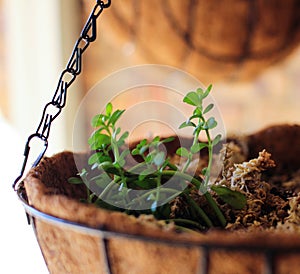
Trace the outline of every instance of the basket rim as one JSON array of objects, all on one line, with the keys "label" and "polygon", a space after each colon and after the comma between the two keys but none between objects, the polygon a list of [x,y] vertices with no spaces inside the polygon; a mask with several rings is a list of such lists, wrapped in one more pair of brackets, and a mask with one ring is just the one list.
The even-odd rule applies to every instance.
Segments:
[{"label": "basket rim", "polygon": [[[47,176],[43,179],[41,172],[50,168],[52,173],[54,166],[58,166],[60,170],[64,170],[61,165],[70,164],[70,161],[74,161],[74,154],[84,155],[85,154],[68,151],[63,151],[49,158],[44,158],[40,165],[30,171],[24,181],[24,195],[28,194],[28,201],[23,199],[21,194],[22,190],[18,193],[28,215],[35,218],[61,225],[65,224],[73,228],[76,228],[109,237],[114,236],[139,239],[143,239],[162,243],[164,242],[175,245],[184,245],[205,247],[216,246],[220,248],[229,247],[233,248],[246,246],[247,250],[252,249],[270,249],[276,252],[279,250],[300,250],[300,235],[297,231],[269,230],[240,232],[223,230],[218,229],[210,230],[206,234],[184,232],[180,233],[171,230],[167,230],[149,223],[141,221],[134,217],[130,217],[125,213],[110,211],[92,206],[94,205],[83,204],[67,195],[66,195],[52,187],[53,181],[59,179],[55,173],[55,177],[50,179],[51,185],[45,185],[44,179],[50,180]],[[300,134],[300,126],[291,125],[293,126],[275,127],[271,127],[264,131],[268,137],[273,134],[273,131],[280,131],[289,129],[293,132]],[[59,180],[59,185],[61,188],[61,183]]]},{"label": "basket rim", "polygon": [[[19,190],[18,197],[25,210],[29,224],[34,224],[34,220],[38,220],[43,221],[51,225],[59,226],[68,228],[78,232],[92,236],[98,236],[105,239],[118,238],[125,238],[129,240],[136,240],[160,244],[164,244],[176,247],[185,247],[192,248],[190,247],[209,249],[231,250],[253,252],[271,252],[272,254],[281,253],[300,253],[300,241],[294,241],[295,239],[295,233],[290,233],[278,232],[270,234],[271,237],[277,237],[273,239],[283,236],[283,240],[293,241],[293,245],[282,245],[282,241],[276,241],[281,243],[279,244],[270,245],[263,241],[258,242],[252,239],[254,236],[255,240],[258,237],[262,239],[269,233],[262,231],[253,233],[249,232],[243,234],[245,242],[239,242],[235,243],[230,241],[217,241],[214,236],[212,240],[208,235],[206,240],[195,241],[194,237],[190,239],[186,238],[182,239],[173,237],[169,238],[158,238],[154,236],[128,233],[106,229],[102,227],[95,228],[88,225],[65,219],[48,214],[37,209],[29,204]],[[215,231],[219,237],[228,235],[232,236],[233,233],[226,231]],[[297,238],[300,240],[300,234]],[[251,244],[252,240],[255,244]],[[209,233],[213,234],[215,233],[211,232]]]}]

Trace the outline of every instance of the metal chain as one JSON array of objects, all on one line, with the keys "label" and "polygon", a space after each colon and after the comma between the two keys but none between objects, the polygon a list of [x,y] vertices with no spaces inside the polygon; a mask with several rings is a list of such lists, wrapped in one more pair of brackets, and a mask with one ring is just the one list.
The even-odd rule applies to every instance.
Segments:
[{"label": "metal chain", "polygon": [[81,32],[80,36],[76,42],[70,58],[65,68],[62,72],[59,79],[58,84],[53,97],[51,101],[46,104],[43,111],[42,117],[35,133],[29,136],[25,146],[24,155],[24,159],[20,174],[13,183],[13,188],[17,190],[18,182],[22,179],[27,163],[30,152],[30,144],[34,138],[42,142],[44,147],[31,167],[35,167],[40,161],[44,155],[48,147],[48,139],[52,123],[59,115],[66,104],[66,98],[68,89],[72,84],[81,72],[82,62],[82,55],[91,43],[95,41],[97,34],[96,21],[97,19],[104,9],[108,8],[111,4],[111,0],[102,1],[98,0],[97,1],[88,19]]}]

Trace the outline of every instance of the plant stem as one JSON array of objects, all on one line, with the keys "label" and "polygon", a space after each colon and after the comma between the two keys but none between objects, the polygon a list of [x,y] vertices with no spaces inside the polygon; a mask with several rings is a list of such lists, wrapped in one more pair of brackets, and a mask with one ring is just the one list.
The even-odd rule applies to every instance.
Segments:
[{"label": "plant stem", "polygon": [[[180,224],[192,226],[199,229],[200,230],[205,230],[205,227],[198,223],[198,222],[187,219],[177,218],[175,219],[167,219],[164,221],[169,222],[173,222],[177,224],[178,223]],[[184,226],[183,228],[185,228]]]},{"label": "plant stem", "polygon": [[[181,191],[177,191],[173,189],[169,188],[162,188],[164,189],[160,189],[160,193],[164,192],[172,194],[169,198],[168,196],[168,201],[173,199],[179,195],[180,195]],[[157,189],[156,188],[151,190],[150,190],[145,193],[142,195],[138,197],[133,199],[128,205],[129,206],[133,204],[138,200],[140,200],[148,198],[150,194],[156,193]]]},{"label": "plant stem", "polygon": [[192,154],[191,156],[191,152],[188,157],[186,162],[185,163],[184,168],[183,166],[182,171],[183,173],[186,172],[187,169],[191,162]]},{"label": "plant stem", "polygon": [[142,168],[147,167],[147,164],[144,162],[140,162],[142,163],[139,163],[128,169],[127,172],[128,175],[135,172],[137,170],[138,173],[139,171],[139,169]]},{"label": "plant stem", "polygon": [[173,163],[168,162],[167,166],[173,170],[176,171],[179,169],[175,166],[177,165],[171,164]]},{"label": "plant stem", "polygon": [[156,197],[155,200],[157,205],[159,200],[160,195],[161,181],[161,173],[159,173],[157,177],[157,182],[156,193]]},{"label": "plant stem", "polygon": [[211,171],[213,155],[213,149],[212,142],[209,131],[207,129],[205,130],[208,141],[208,146],[209,160],[207,168],[205,175],[205,179],[204,181],[205,187],[207,187],[209,182]]},{"label": "plant stem", "polygon": [[[205,197],[208,203],[214,211],[222,226],[223,227],[227,226],[226,225],[226,221],[225,218],[223,214],[209,192],[207,190],[204,194]],[[199,191],[201,184],[201,182],[195,178],[187,174],[179,172],[171,171],[163,171],[163,173],[161,174],[168,176],[177,176],[185,180],[190,181]],[[191,200],[196,204],[192,199]]]},{"label": "plant stem", "polygon": [[104,189],[98,197],[97,201],[98,200],[100,199],[103,200],[104,196],[110,191],[113,186],[115,186],[116,183],[113,179]]},{"label": "plant stem", "polygon": [[184,196],[188,202],[195,210],[198,215],[199,213],[199,215],[203,220],[209,228],[213,227],[213,224],[207,215],[202,209],[188,194],[184,194]]},{"label": "plant stem", "polygon": [[[185,164],[183,168],[182,169],[183,174],[185,172],[186,172],[187,169],[191,162],[193,155],[190,151],[189,154],[189,155]],[[200,132],[197,131],[194,135],[193,140],[192,146],[196,144],[199,140],[198,141],[199,135]]]},{"label": "plant stem", "polygon": [[162,176],[170,177],[175,176],[182,178],[182,179],[191,182],[199,191],[201,184],[201,182],[192,176],[186,173],[181,172],[172,170],[165,170],[162,172]]},{"label": "plant stem", "polygon": [[88,203],[91,203],[92,202],[92,198],[91,195],[92,197],[89,185],[86,185],[87,193],[87,199]]},{"label": "plant stem", "polygon": [[225,227],[226,225],[226,220],[223,214],[209,192],[205,192],[207,193],[204,193],[204,195],[207,201],[216,214],[217,217],[220,222],[222,227]]}]

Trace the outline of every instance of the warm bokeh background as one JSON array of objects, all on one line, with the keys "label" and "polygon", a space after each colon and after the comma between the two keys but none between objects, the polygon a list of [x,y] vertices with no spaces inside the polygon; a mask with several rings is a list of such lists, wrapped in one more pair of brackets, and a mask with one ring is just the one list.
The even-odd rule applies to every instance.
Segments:
[{"label": "warm bokeh background", "polygon": [[[228,132],[245,133],[254,131],[270,124],[290,122],[300,123],[300,112],[299,108],[300,96],[299,84],[300,74],[300,49],[298,45],[300,34],[299,22],[300,14],[299,2],[291,1],[249,1],[209,1],[205,4],[201,1],[146,1],[118,0],[113,3],[110,12],[103,14],[103,26],[100,32],[99,42],[87,53],[84,81],[85,90],[89,90],[98,81],[110,73],[127,66],[149,63],[157,63],[175,66],[192,74],[205,84],[213,83],[214,87],[213,95],[220,107]],[[217,56],[224,56],[219,61],[199,53],[201,46]],[[186,31],[185,36],[196,37],[183,41],[178,38],[180,31]],[[90,10],[92,3],[86,0],[84,6],[86,12]],[[196,10],[193,20],[190,24],[192,9]],[[192,30],[188,32],[188,22]],[[253,28],[249,30],[250,20]],[[197,39],[197,30],[201,37]],[[195,46],[189,44],[194,41]],[[175,26],[172,20],[176,20]]]},{"label": "warm bokeh background", "polygon": [[[209,5],[198,1],[151,1],[115,0],[111,8],[101,15],[98,24],[98,38],[85,53],[83,59],[83,72],[69,94],[67,108],[57,126],[57,131],[60,136],[52,150],[71,147],[72,124],[76,109],[82,98],[96,83],[111,73],[129,66],[148,63],[171,65],[190,73],[206,85],[210,83],[214,85],[213,95],[219,105],[228,132],[246,133],[254,131],[270,124],[287,122],[296,123],[300,121],[299,108],[300,50],[298,42],[300,36],[299,5],[297,1],[276,1],[269,4],[264,1],[255,1],[251,4],[241,1],[227,0],[227,5],[218,5],[219,0],[210,1]],[[2,115],[18,129],[25,136],[34,130],[40,116],[42,107],[51,99],[60,72],[66,63],[79,33],[95,1],[85,0],[73,2],[69,0],[40,2],[35,1],[25,4],[18,0],[8,1],[1,0],[1,40],[0,87],[1,96],[0,107]],[[9,10],[4,12],[4,6]],[[202,56],[201,49],[205,52]]]}]

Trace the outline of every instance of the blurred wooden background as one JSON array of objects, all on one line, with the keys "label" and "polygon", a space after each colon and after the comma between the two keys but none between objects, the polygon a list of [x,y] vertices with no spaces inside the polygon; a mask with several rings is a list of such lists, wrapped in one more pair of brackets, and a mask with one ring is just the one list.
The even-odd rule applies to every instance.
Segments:
[{"label": "blurred wooden background", "polygon": [[[212,0],[208,1],[190,0],[183,1],[159,0],[115,0],[108,13],[103,14],[103,27],[108,30],[104,32],[112,44],[116,45],[123,53],[137,58],[137,62],[161,63],[182,68],[196,76],[205,84],[222,80],[251,80],[267,67],[281,61],[296,48],[300,39],[300,3],[293,0],[283,1],[279,0],[267,1],[257,0],[253,1],[235,0]],[[92,1],[84,0],[83,5],[90,8]]]},{"label": "blurred wooden background", "polygon": [[[300,97],[300,49],[298,45],[299,35],[299,1],[275,1],[271,2],[261,0],[251,1],[209,1],[204,3],[195,0],[183,1],[114,0],[111,8],[105,11],[98,20],[98,38],[85,53],[83,60],[83,71],[78,81],[83,96],[99,81],[111,73],[126,67],[149,63],[171,65],[189,72],[205,84],[212,83],[214,87],[213,95],[219,105],[228,132],[251,132],[268,125],[287,122],[300,123],[299,101]],[[60,24],[60,28],[56,29],[58,40],[62,53],[55,71],[57,76],[65,64],[80,31],[95,2],[90,0],[73,1],[62,0],[57,11],[61,19],[54,24]],[[5,42],[0,42],[0,73],[1,111],[8,120],[12,120],[11,108],[14,104],[8,85],[7,68],[7,58],[11,53],[10,48],[5,47]],[[3,9],[3,0],[0,0],[0,29],[2,34],[7,31],[6,13]],[[200,53],[202,47],[204,51],[213,52],[217,57],[207,61]],[[252,28],[250,37],[242,33],[249,27],[249,21]],[[197,31],[205,36],[201,39],[194,35]],[[71,131],[72,114],[69,118],[68,130]],[[229,57],[233,58],[229,64],[225,62]],[[66,33],[71,26],[74,31]],[[29,20],[30,15],[26,15],[24,20]],[[41,92],[35,96],[44,97]],[[227,37],[235,38],[230,42]],[[45,18],[52,15],[43,14]],[[225,58],[218,60],[219,55]],[[0,41],[5,38],[1,34]],[[204,8],[209,12],[203,13]],[[54,79],[53,87],[57,83]],[[269,5],[269,10],[264,9]]]},{"label": "blurred wooden background", "polygon": [[[227,130],[234,133],[251,132],[271,124],[290,122],[291,123],[300,123],[300,49],[299,45],[300,31],[300,3],[296,1],[210,1],[200,5],[200,1],[180,1],[114,0],[110,10],[101,16],[98,42],[89,51],[85,60],[84,84],[86,92],[96,83],[108,74],[125,67],[147,63],[155,63],[175,66],[190,73],[205,84],[213,83],[214,88],[213,95],[220,107]],[[198,26],[192,26],[194,33],[197,28],[199,33],[203,33],[204,38],[193,38],[195,42],[203,43],[205,47],[216,54],[233,55],[233,61],[228,64],[222,60],[207,60],[189,45],[185,45],[176,38],[176,32],[185,29],[187,33],[191,4],[197,5],[193,8],[199,11],[192,23]],[[94,1],[82,0],[82,7],[86,18]],[[166,7],[176,20],[179,29],[172,29],[172,19],[166,17]],[[249,21],[255,20],[252,24],[253,29],[248,33]],[[210,33],[215,29],[219,36]],[[248,48],[241,47],[247,42]],[[201,13],[201,9],[208,11]]]}]

